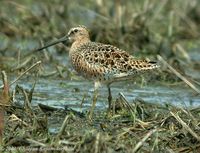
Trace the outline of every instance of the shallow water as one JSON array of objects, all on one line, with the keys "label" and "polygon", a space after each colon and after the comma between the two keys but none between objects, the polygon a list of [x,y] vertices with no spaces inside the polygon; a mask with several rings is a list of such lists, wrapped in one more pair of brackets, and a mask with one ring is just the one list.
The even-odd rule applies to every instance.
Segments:
[{"label": "shallow water", "polygon": [[[78,111],[82,111],[87,110],[90,106],[92,101],[93,91],[93,83],[88,81],[84,79],[80,80],[59,80],[39,79],[36,85],[33,97],[32,104],[36,105],[40,103],[55,107],[61,108],[68,107]],[[162,85],[155,85],[149,84],[142,87],[136,85],[131,82],[123,82],[119,83],[116,83],[111,86],[113,99],[115,100],[120,92],[122,92],[131,104],[135,98],[142,98],[145,102],[154,103],[159,103],[163,104],[165,103],[182,106],[196,106],[200,105],[200,97],[194,95],[194,91],[188,87],[182,84],[169,87]],[[96,105],[96,109],[103,109],[107,108],[107,88],[103,84],[99,91],[99,95],[98,100]],[[24,82],[18,83],[26,89],[31,90],[32,82]],[[83,99],[85,96],[82,108],[80,106]]]}]

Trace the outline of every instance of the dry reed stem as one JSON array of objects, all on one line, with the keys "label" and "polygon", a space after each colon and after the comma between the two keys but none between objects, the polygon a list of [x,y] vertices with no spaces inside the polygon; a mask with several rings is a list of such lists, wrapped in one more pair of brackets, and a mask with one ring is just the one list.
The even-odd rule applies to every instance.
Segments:
[{"label": "dry reed stem", "polygon": [[60,129],[56,137],[57,138],[58,138],[63,134],[66,127],[69,119],[71,116],[69,115],[67,115],[64,120]]},{"label": "dry reed stem", "polygon": [[200,136],[199,136],[185,123],[178,115],[173,113],[174,112],[170,112],[171,115],[182,125],[184,129],[190,133],[191,135],[199,141],[200,141]]},{"label": "dry reed stem", "polygon": [[4,120],[5,106],[8,106],[9,104],[9,98],[10,100],[9,93],[9,88],[7,76],[5,72],[5,71],[0,72],[2,73],[3,86],[3,90],[1,94],[0,92],[0,145],[4,144],[3,143],[3,138],[4,124]]},{"label": "dry reed stem", "polygon": [[40,146],[45,147],[46,147],[46,144],[42,143],[32,139],[26,139],[29,143]]},{"label": "dry reed stem", "polygon": [[1,107],[0,109],[0,146],[2,146],[3,142],[3,138],[4,124],[4,111]]},{"label": "dry reed stem", "polygon": [[143,138],[142,140],[138,142],[132,152],[134,153],[138,151],[139,149],[149,137],[157,131],[157,129],[152,129],[154,130],[149,131]]},{"label": "dry reed stem", "polygon": [[26,65],[32,61],[33,57],[29,57],[25,59],[21,64],[17,65],[17,67],[13,68],[12,71],[17,70],[18,70],[25,67]]},{"label": "dry reed stem", "polygon": [[127,100],[122,92],[119,93],[119,94],[125,107],[127,107],[129,111],[133,113],[134,112],[134,108],[129,104],[128,100]]},{"label": "dry reed stem", "polygon": [[13,114],[9,116],[9,120],[13,122],[18,121],[22,124],[27,127],[29,126],[29,124],[22,120],[14,114]]},{"label": "dry reed stem", "polygon": [[172,72],[183,81],[190,87],[199,94],[200,94],[200,90],[195,87],[195,85],[194,85],[187,79],[176,70],[170,65],[166,62],[168,61],[166,61],[159,55],[157,55],[157,57],[159,60],[160,61],[170,69],[171,71]]},{"label": "dry reed stem", "polygon": [[[35,67],[41,64],[41,61],[39,61],[37,62],[30,67],[26,70],[20,75],[12,82],[9,84],[9,86],[13,85],[15,83],[28,72],[34,68]],[[0,89],[4,87],[4,85],[2,86],[0,86]]]},{"label": "dry reed stem", "polygon": [[94,153],[98,153],[99,151],[98,152],[99,148],[100,137],[100,133],[97,133],[96,138],[95,145],[95,149]]},{"label": "dry reed stem", "polygon": [[3,90],[1,95],[0,96],[0,102],[2,106],[5,105],[3,106],[7,106],[9,102],[9,88],[7,76],[5,71],[0,72],[2,73],[3,86]]}]

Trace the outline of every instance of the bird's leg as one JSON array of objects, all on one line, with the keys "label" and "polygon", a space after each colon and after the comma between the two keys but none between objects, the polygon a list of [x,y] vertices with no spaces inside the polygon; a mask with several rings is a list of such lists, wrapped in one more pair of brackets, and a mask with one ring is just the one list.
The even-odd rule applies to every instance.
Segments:
[{"label": "bird's leg", "polygon": [[110,112],[112,107],[112,96],[111,91],[110,84],[107,84],[108,92],[108,101],[109,105],[108,108],[108,112]]},{"label": "bird's leg", "polygon": [[100,85],[100,82],[94,82],[94,89],[93,98],[92,105],[90,109],[88,118],[91,120],[93,115],[94,109],[97,101],[98,93],[98,89]]}]

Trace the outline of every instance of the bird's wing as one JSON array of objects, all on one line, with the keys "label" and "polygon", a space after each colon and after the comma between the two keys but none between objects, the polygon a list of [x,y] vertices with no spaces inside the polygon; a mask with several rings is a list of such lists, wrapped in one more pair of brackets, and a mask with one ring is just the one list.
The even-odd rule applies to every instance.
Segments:
[{"label": "bird's wing", "polygon": [[84,46],[86,47],[83,51],[82,55],[84,60],[88,63],[92,70],[93,69],[94,69],[100,73],[102,73],[107,79],[112,78],[123,78],[127,76],[133,75],[138,72],[142,70],[147,70],[152,69],[157,67],[156,63],[145,60],[137,60],[132,56],[126,52],[118,48],[111,45],[107,45],[99,43],[94,43],[90,42],[92,43],[88,45],[90,46]]},{"label": "bird's wing", "polygon": [[126,52],[118,48],[111,45],[109,45],[98,43],[94,43],[90,45],[93,47],[88,47],[91,49],[86,49],[86,50],[83,54],[84,59],[89,63],[92,65],[97,66],[103,66],[104,68],[111,69],[115,69],[115,68],[119,70],[123,70],[123,65],[125,65],[130,58],[134,58]]}]

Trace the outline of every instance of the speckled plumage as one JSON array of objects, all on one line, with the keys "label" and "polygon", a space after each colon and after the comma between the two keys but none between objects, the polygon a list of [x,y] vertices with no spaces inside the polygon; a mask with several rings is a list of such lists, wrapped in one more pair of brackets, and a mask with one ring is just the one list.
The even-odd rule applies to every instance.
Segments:
[{"label": "speckled plumage", "polygon": [[138,60],[126,52],[114,46],[90,41],[88,30],[84,27],[77,27],[71,29],[68,34],[73,39],[73,43],[69,53],[71,60],[73,66],[76,71],[83,76],[88,79],[98,81],[105,83],[109,83],[122,80],[126,80],[126,78],[133,77],[139,72],[141,72],[153,69],[158,67],[156,63],[154,62],[149,61],[145,60]]}]

